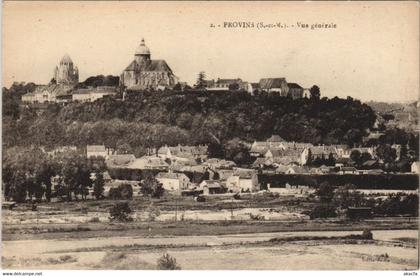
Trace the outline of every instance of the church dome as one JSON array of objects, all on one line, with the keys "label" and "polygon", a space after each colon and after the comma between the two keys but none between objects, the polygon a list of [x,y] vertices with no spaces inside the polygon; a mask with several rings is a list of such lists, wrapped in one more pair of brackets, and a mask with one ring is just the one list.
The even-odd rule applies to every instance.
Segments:
[{"label": "church dome", "polygon": [[148,47],[145,44],[145,43],[144,39],[142,39],[140,44],[137,48],[135,54],[136,55],[150,55],[150,51]]},{"label": "church dome", "polygon": [[72,64],[73,62],[68,54],[65,54],[61,60],[60,63],[65,63]]}]

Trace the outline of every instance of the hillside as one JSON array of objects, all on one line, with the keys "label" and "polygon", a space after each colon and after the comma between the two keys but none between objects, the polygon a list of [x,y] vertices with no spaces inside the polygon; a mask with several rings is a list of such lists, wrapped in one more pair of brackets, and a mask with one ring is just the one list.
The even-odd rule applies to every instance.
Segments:
[{"label": "hillside", "polygon": [[[51,104],[43,113],[30,107],[10,110],[11,106],[4,108],[5,114],[3,121],[3,142],[5,146],[28,145],[33,144],[42,146],[101,144],[115,148],[122,146],[130,147],[136,152],[141,152],[147,147],[156,147],[166,144],[200,144],[218,141],[225,142],[235,137],[248,142],[265,139],[277,133],[287,140],[320,144],[345,143],[350,144],[359,143],[367,128],[371,128],[376,118],[372,108],[352,98],[342,99],[336,97],[332,99],[323,98],[319,100],[302,99],[294,100],[276,95],[263,93],[255,96],[240,92],[235,93],[199,92],[177,92],[165,91],[167,92],[138,93],[128,96],[125,101],[109,98],[96,101],[92,103],[72,103],[66,106]],[[5,90],[2,98],[16,99],[13,95],[16,89]]]}]

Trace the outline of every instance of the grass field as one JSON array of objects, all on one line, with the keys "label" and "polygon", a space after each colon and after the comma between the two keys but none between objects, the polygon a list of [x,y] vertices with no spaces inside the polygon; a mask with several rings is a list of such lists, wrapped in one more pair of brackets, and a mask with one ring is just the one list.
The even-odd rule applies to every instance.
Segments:
[{"label": "grass field", "polygon": [[[154,206],[160,209],[160,214],[155,221],[150,221],[146,213],[151,199],[135,199],[129,202],[133,212],[134,222],[117,223],[108,221],[108,209],[117,201],[58,202],[38,205],[37,211],[31,211],[31,205],[20,205],[14,210],[3,210],[2,243],[2,264],[3,268],[48,269],[156,269],[156,260],[168,251],[183,269],[354,269],[355,263],[359,269],[414,269],[418,266],[417,259],[418,218],[378,218],[356,222],[337,219],[311,220],[300,213],[311,207],[311,203],[304,198],[297,199],[289,196],[271,197],[261,200],[260,196],[246,195],[240,200],[223,197],[212,197],[202,203],[194,201],[190,198],[164,198],[152,201]],[[365,228],[373,231],[373,240],[345,239],[346,234],[360,234]],[[265,217],[255,220],[256,214]]]}]

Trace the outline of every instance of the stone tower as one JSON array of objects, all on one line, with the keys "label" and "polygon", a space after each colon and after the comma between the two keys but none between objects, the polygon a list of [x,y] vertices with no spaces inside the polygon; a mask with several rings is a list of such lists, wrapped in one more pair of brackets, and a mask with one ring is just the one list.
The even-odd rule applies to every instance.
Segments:
[{"label": "stone tower", "polygon": [[54,72],[54,78],[57,84],[64,84],[68,85],[77,84],[79,80],[79,75],[77,66],[74,66],[73,62],[67,54],[63,56],[63,57],[60,61],[59,66],[56,66]]}]

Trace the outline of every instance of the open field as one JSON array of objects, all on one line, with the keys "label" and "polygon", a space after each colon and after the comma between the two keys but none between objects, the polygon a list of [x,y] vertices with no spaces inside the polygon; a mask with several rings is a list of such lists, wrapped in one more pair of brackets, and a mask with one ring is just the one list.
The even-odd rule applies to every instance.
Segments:
[{"label": "open field", "polygon": [[[64,239],[3,241],[3,264],[5,268],[60,269],[154,269],[157,260],[165,251],[176,258],[182,269],[353,269],[356,262],[359,269],[415,269],[417,265],[417,230],[395,230],[393,231],[373,231],[374,241],[345,241],[339,239],[346,235],[360,232],[348,231],[294,232],[207,236],[147,237],[126,237],[75,239]],[[281,243],[276,243],[269,240],[275,238],[285,240]],[[310,240],[299,240],[299,237],[306,237]],[[322,237],[329,238],[323,241]],[[316,240],[310,239],[317,236]]]},{"label": "open field", "polygon": [[[261,195],[246,194],[238,201],[225,196],[208,197],[206,202],[196,202],[190,198],[164,198],[152,201],[154,206],[160,209],[160,215],[153,221],[149,220],[147,209],[152,200],[136,198],[130,201],[134,221],[126,223],[110,222],[108,210],[116,201],[108,200],[43,203],[38,205],[36,211],[31,211],[31,205],[20,204],[13,210],[3,210],[2,245],[2,264],[3,268],[48,269],[156,269],[156,262],[166,251],[175,258],[182,269],[352,269],[407,269],[415,269],[418,265],[418,219],[409,217],[387,217],[356,221],[349,221],[336,218],[311,220],[301,213],[311,207],[311,201],[291,196],[269,197],[261,201]],[[372,230],[374,240],[366,240],[347,236],[361,233],[365,229]]]}]

